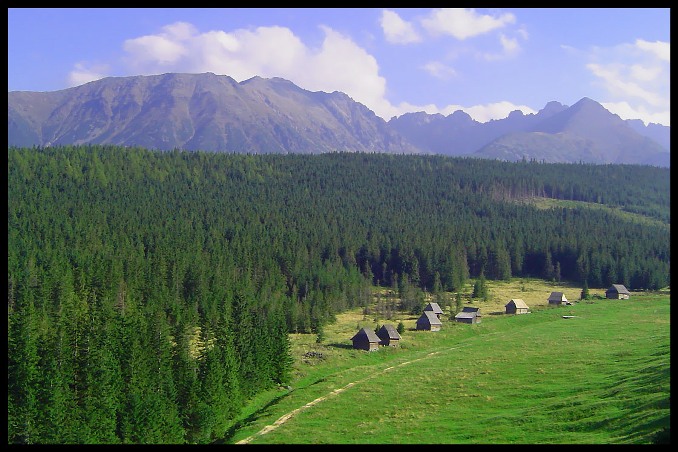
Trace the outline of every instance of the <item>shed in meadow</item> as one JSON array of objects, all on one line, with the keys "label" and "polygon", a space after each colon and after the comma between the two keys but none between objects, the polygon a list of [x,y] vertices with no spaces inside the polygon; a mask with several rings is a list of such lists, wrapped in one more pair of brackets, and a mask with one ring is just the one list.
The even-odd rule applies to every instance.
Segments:
[{"label": "shed in meadow", "polygon": [[369,351],[373,351],[378,350],[380,339],[372,329],[366,328],[364,327],[358,331],[351,339],[353,343],[353,349],[360,349]]},{"label": "shed in meadow", "polygon": [[380,345],[389,346],[389,345],[394,347],[398,346],[401,336],[393,325],[389,324],[385,324],[376,333],[380,340]]},{"label": "shed in meadow", "polygon": [[431,311],[424,311],[417,321],[416,324],[416,330],[423,330],[438,331],[441,329],[442,323],[440,319]]},{"label": "shed in meadow", "polygon": [[528,313],[529,308],[526,304],[523,299],[511,299],[505,306],[505,310],[506,314],[523,314]]},{"label": "shed in meadow", "polygon": [[434,313],[439,318],[444,313],[442,309],[438,304],[438,303],[433,302],[429,302],[423,310],[424,311],[430,311]]},{"label": "shed in meadow", "polygon": [[554,305],[569,304],[569,303],[563,292],[551,292],[551,293],[548,299],[548,304],[550,305]]},{"label": "shed in meadow", "polygon": [[467,323],[472,324],[481,323],[481,318],[482,316],[480,312],[480,308],[476,307],[472,307],[466,306],[460,312],[455,315],[455,321],[462,323]]},{"label": "shed in meadow", "polygon": [[620,284],[614,284],[606,290],[605,294],[607,299],[630,299],[630,293],[624,285]]}]

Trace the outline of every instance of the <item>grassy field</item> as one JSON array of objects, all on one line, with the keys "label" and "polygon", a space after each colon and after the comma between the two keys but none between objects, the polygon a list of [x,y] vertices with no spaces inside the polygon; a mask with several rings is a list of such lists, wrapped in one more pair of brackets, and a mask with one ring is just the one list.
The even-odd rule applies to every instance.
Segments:
[{"label": "grassy field", "polygon": [[[597,299],[578,302],[571,306],[548,307],[546,301],[551,291],[562,291],[570,301],[578,300],[581,288],[564,285],[553,285],[537,280],[516,280],[509,282],[489,282],[491,300],[473,302],[483,313],[482,323],[474,325],[457,324],[446,315],[440,332],[414,331],[415,316],[397,314],[390,320],[370,317],[357,310],[338,316],[337,323],[326,326],[324,342],[317,344],[315,335],[291,335],[295,363],[291,389],[281,388],[264,393],[251,401],[226,435],[225,443],[282,444],[634,444],[654,442],[656,433],[670,425],[670,294],[633,293],[630,300]],[[360,326],[374,326],[388,322],[395,325],[402,320],[406,327],[399,348],[383,347],[373,352],[352,349],[350,339]],[[533,312],[525,315],[499,314],[510,298],[523,298]],[[591,295],[601,295],[605,290],[591,290]]]},{"label": "grassy field", "polygon": [[580,201],[564,200],[535,197],[517,201],[518,202],[531,204],[540,209],[559,208],[572,208],[581,207],[602,210],[618,215],[622,219],[636,222],[643,224],[659,226],[668,228],[669,225],[659,220],[640,214],[625,211],[620,208],[597,203]]}]

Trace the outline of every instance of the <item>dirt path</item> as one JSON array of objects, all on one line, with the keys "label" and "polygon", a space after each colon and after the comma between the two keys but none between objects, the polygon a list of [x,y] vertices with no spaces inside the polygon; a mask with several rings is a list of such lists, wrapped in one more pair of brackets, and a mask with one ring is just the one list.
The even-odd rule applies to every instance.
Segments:
[{"label": "dirt path", "polygon": [[364,382],[395,368],[413,363],[422,360],[439,353],[440,352],[432,352],[424,357],[409,361],[393,366],[387,368],[362,379],[349,383],[343,387],[334,390],[324,396],[322,396],[282,416],[272,424],[266,426],[258,432],[246,438],[235,443],[237,444],[245,444],[249,443],[258,436],[266,434],[282,425],[297,414],[325,400],[329,397],[336,395],[357,384]]}]

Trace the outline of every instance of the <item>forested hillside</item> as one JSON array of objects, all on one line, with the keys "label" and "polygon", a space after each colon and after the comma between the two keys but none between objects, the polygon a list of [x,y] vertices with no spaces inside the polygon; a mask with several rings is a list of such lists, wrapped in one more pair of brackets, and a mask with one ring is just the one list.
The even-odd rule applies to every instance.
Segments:
[{"label": "forested hillside", "polygon": [[[438,156],[351,153],[243,155],[177,151],[161,152],[111,146],[8,148],[8,438],[10,443],[205,443],[219,437],[247,398],[287,380],[290,367],[288,332],[315,332],[346,308],[366,305],[370,300],[370,285],[414,286],[431,291],[458,291],[472,278],[506,279],[522,275],[575,281],[599,288],[618,282],[633,290],[662,288],[670,282],[670,170],[646,166],[616,165],[517,163]],[[631,221],[600,209],[540,209],[513,201],[536,196],[602,203],[659,220],[652,223]]]}]

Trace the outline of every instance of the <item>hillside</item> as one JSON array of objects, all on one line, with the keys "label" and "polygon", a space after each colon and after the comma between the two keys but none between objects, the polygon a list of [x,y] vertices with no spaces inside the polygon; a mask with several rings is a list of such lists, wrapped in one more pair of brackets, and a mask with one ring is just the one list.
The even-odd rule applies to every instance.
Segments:
[{"label": "hillside", "polygon": [[168,74],[151,76],[111,77],[64,90],[44,93],[8,92],[8,144],[19,146],[85,144],[109,144],[165,150],[178,149],[223,152],[282,153],[286,152],[315,153],[334,151],[370,151],[407,153],[419,151],[387,126],[384,120],[343,93],[309,92],[281,78],[264,79],[257,77],[238,83],[230,77],[207,74]]},{"label": "hillside", "polygon": [[[296,373],[290,387],[273,389],[248,405],[221,443],[274,444],[601,444],[654,444],[667,442],[670,422],[669,335],[669,294],[633,294],[631,300],[622,301],[595,299],[565,307],[549,308],[534,302],[514,281],[512,293],[524,296],[533,313],[519,316],[499,314],[479,300],[474,303],[484,314],[482,324],[462,325],[445,319],[440,332],[412,331],[413,316],[398,312],[391,321],[354,311],[338,316],[337,322],[325,329],[325,340],[318,344],[314,337],[292,335]],[[352,349],[349,339],[359,325],[372,328],[385,323],[397,324],[401,318],[408,322],[398,348],[380,347],[375,353]],[[524,287],[545,297],[551,290],[577,291],[572,287],[529,280]],[[330,421],[333,429],[320,428]],[[492,285],[492,293],[502,290]]]},{"label": "hillside", "polygon": [[105,144],[163,150],[202,150],[212,152],[314,154],[339,151],[420,154],[430,153],[451,156],[471,156],[512,161],[524,159],[548,162],[577,163],[581,162],[638,164],[670,167],[669,127],[622,120],[591,99],[584,98],[571,107],[552,101],[536,114],[524,114],[519,110],[511,112],[506,118],[480,123],[461,110],[446,116],[421,112],[404,114],[386,122],[365,106],[341,92],[310,92],[285,79],[255,77],[238,83],[227,75],[169,73],[149,76],[109,77],[71,88],[52,92],[8,92],[8,146],[30,146]]},{"label": "hillside", "polygon": [[[403,294],[398,310],[413,311],[427,294],[465,291],[471,280],[508,281],[514,278],[536,278],[599,289],[620,282],[635,291],[660,289],[670,283],[670,170],[652,166],[520,163],[426,155],[395,155],[382,153],[240,154],[179,151],[159,152],[135,147],[91,146],[8,148],[8,442],[13,443],[209,443],[220,439],[248,401],[292,380],[291,333],[317,337],[342,313],[370,306],[372,286]],[[580,206],[541,209],[522,201],[536,197],[594,203],[636,214],[622,217],[619,212]],[[639,214],[654,220],[640,223]]]},{"label": "hillside", "polygon": [[609,112],[596,102],[587,98],[583,98],[573,106],[537,123],[526,133],[506,135],[475,152],[475,156],[487,158],[499,158],[508,160],[539,159],[549,162],[561,162],[565,161],[595,163],[662,164],[659,166],[669,166],[669,154],[662,146],[646,136],[641,136],[625,121]]}]

